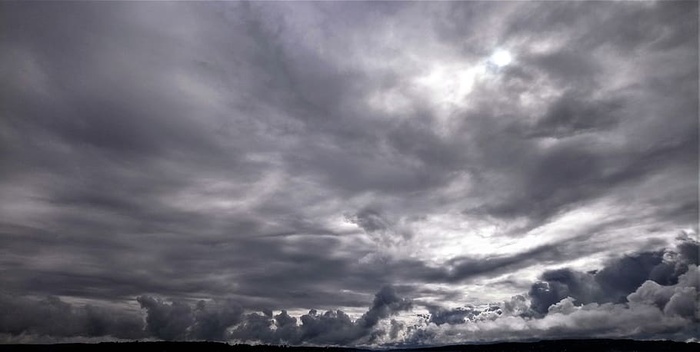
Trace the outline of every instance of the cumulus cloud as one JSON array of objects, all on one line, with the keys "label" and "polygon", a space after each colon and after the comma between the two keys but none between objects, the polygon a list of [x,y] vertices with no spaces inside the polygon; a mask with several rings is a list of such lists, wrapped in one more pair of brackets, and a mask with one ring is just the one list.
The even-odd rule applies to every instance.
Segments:
[{"label": "cumulus cloud", "polygon": [[174,302],[170,303],[164,302],[159,299],[147,296],[140,296],[137,300],[142,307],[147,311],[146,326],[148,331],[155,337],[166,340],[185,340],[188,328],[192,325],[193,321],[192,309],[188,304],[180,302]]},{"label": "cumulus cloud", "polygon": [[566,268],[544,272],[540,277],[541,281],[534,283],[530,289],[531,307],[534,311],[541,314],[546,313],[552,305],[567,297],[574,298],[578,303],[585,304],[594,302],[603,303],[611,302],[616,303],[624,302],[629,298],[629,294],[641,288],[651,289],[655,286],[677,284],[679,276],[688,271],[689,265],[698,265],[696,253],[700,250],[697,241],[686,237],[681,237],[675,249],[666,251],[644,252],[627,255],[611,261],[600,270],[591,272],[580,272]]},{"label": "cumulus cloud", "polygon": [[[511,339],[629,336],[635,338],[671,338],[686,340],[694,337],[700,324],[698,302],[698,284],[700,275],[694,254],[689,257],[670,249],[667,253],[674,260],[667,265],[677,266],[683,273],[671,279],[661,278],[663,285],[648,278],[619,302],[616,295],[620,292],[616,286],[610,293],[596,280],[595,273],[584,273],[563,269],[542,274],[550,281],[541,281],[533,284],[528,297],[518,295],[505,302],[483,305],[479,307],[472,305],[450,309],[439,307],[431,307],[429,316],[414,326],[408,339],[409,343],[432,343],[445,340],[457,343],[462,340],[494,341],[508,335]],[[612,269],[618,275],[637,276],[640,270],[648,275],[652,271],[645,265],[648,252],[629,255],[610,262],[597,273]],[[698,245],[697,241],[683,237],[674,250]],[[640,263],[630,264],[630,259],[641,258]]]},{"label": "cumulus cloud", "polygon": [[[618,289],[614,288],[611,294],[596,278],[596,274],[614,268],[617,275],[636,275],[640,269],[647,274],[653,271],[643,265],[629,265],[630,258],[646,258],[650,252],[634,253],[609,262],[601,270],[584,273],[569,269],[545,272],[541,277],[550,280],[534,283],[528,295],[516,295],[502,302],[483,304],[469,304],[454,308],[418,303],[398,295],[395,286],[385,286],[375,294],[373,301],[365,313],[355,319],[341,309],[320,312],[314,309],[295,318],[284,309],[275,314],[270,308],[244,314],[244,309],[234,300],[168,301],[146,295],[136,298],[144,313],[144,317],[89,306],[76,306],[51,297],[41,300],[3,296],[2,305],[8,313],[1,322],[0,333],[6,335],[5,341],[17,341],[23,336],[60,338],[65,337],[108,337],[125,339],[148,338],[167,340],[205,340],[298,345],[349,345],[362,346],[458,343],[466,341],[495,341],[507,336],[510,340],[541,338],[598,337],[672,338],[684,340],[692,337],[700,322],[700,311],[697,300],[700,289],[700,273],[694,256],[688,256],[676,250],[698,245],[697,241],[682,236],[674,249],[665,251],[664,262],[683,273],[671,279],[663,278],[660,283],[649,277],[622,300],[617,300]],[[408,311],[421,306],[428,308],[428,315],[406,315]]]},{"label": "cumulus cloud", "polygon": [[654,305],[663,311],[665,315],[674,316],[679,316],[692,319],[692,321],[696,323],[700,322],[700,315],[698,315],[698,294],[700,291],[699,281],[700,275],[697,264],[691,264],[686,272],[679,277],[677,285],[667,286],[663,286],[651,280],[647,281],[641,286],[627,297],[628,301],[632,304],[641,304]]},{"label": "cumulus cloud", "polygon": [[376,328],[381,321],[411,309],[412,301],[399,297],[393,287],[385,286],[376,294],[371,306],[361,317],[354,319],[341,310],[329,310],[323,313],[313,309],[297,318],[290,316],[285,309],[275,315],[270,309],[244,314],[243,308],[233,300],[202,300],[192,303],[181,301],[171,301],[144,295],[136,298],[144,312],[144,316],[85,305],[80,306],[67,303],[56,297],[51,297],[41,300],[3,295],[0,306],[6,313],[0,321],[0,332],[7,341],[19,341],[21,336],[60,338],[67,337],[102,337],[122,339],[154,338],[161,340],[198,340],[280,344],[346,345],[371,342],[379,336],[389,334],[395,338],[403,326],[397,321],[391,322],[392,330],[388,332]]},{"label": "cumulus cloud", "polygon": [[435,308],[429,311],[430,313],[430,318],[429,323],[433,323],[439,326],[443,324],[448,324],[453,325],[484,320],[493,320],[499,317],[503,313],[501,307],[498,305],[491,305],[481,308],[476,307],[472,305],[468,305],[464,307],[458,307],[453,309]]},{"label": "cumulus cloud", "polygon": [[[392,286],[385,286],[375,294],[374,300],[368,311],[355,321],[347,314],[341,310],[329,310],[324,313],[320,313],[314,309],[299,317],[299,326],[296,318],[290,317],[285,310],[273,317],[269,314],[252,313],[246,316],[245,322],[231,330],[231,338],[241,341],[260,342],[278,344],[346,345],[371,343],[388,332],[374,327],[382,320],[411,309],[412,301],[399,297]],[[400,323],[392,322],[392,329],[387,333],[395,338],[401,329]]]},{"label": "cumulus cloud", "polygon": [[[196,305],[194,312],[194,324],[191,328],[191,335],[193,339],[202,340],[213,340],[218,341],[225,340],[227,336],[227,329],[236,324],[242,319],[243,309],[239,304],[231,300],[224,300],[223,302],[219,301],[199,301]],[[291,323],[283,317],[275,319],[281,320],[281,327]]]},{"label": "cumulus cloud", "polygon": [[385,286],[376,294],[372,305],[368,311],[358,321],[359,325],[365,328],[370,328],[375,326],[380,319],[384,319],[401,311],[409,310],[412,306],[411,301],[398,296],[395,290],[392,286]]},{"label": "cumulus cloud", "polygon": [[139,315],[127,313],[117,309],[110,309],[89,305],[75,305],[52,296],[41,299],[14,296],[3,294],[0,297],[0,308],[3,312],[0,322],[0,334],[7,334],[7,341],[16,341],[18,336],[40,337],[44,336],[56,339],[79,336],[84,337],[107,337],[119,339],[133,339],[146,337],[143,331],[143,323]]},{"label": "cumulus cloud", "polygon": [[226,340],[228,328],[240,322],[243,318],[243,310],[241,306],[232,300],[216,301],[198,301],[193,308],[190,304],[183,302],[167,302],[151,296],[140,296],[137,301],[146,312],[146,330],[154,337],[165,340],[208,340],[221,341]]}]

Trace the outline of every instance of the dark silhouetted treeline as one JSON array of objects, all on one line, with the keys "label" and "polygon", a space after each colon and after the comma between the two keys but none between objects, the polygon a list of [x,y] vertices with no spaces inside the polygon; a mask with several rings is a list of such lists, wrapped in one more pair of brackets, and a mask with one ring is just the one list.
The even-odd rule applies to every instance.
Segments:
[{"label": "dark silhouetted treeline", "polygon": [[[544,352],[651,352],[666,351],[681,352],[700,351],[700,344],[679,342],[660,341],[611,340],[590,339],[586,340],[556,340],[533,342],[501,343],[473,345],[460,345],[433,347],[426,347],[385,349],[385,351],[422,352],[517,352],[521,351]],[[186,351],[209,352],[300,352],[304,351],[313,352],[360,352],[369,350],[335,347],[300,347],[259,345],[255,346],[247,345],[229,345],[224,343],[208,342],[110,342],[94,344],[50,344],[0,345],[0,351],[41,352],[78,352],[97,351],[120,352],[167,352]]]}]

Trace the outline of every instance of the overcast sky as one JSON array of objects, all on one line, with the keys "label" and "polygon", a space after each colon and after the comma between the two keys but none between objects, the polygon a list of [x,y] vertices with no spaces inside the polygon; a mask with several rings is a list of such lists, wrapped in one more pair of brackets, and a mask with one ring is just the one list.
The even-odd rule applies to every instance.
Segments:
[{"label": "overcast sky", "polygon": [[358,346],[436,344],[534,338],[613,337],[689,339],[698,336],[698,2],[588,2],[60,2],[0,2],[0,294],[0,342],[91,341],[125,339],[200,339],[247,342]]}]

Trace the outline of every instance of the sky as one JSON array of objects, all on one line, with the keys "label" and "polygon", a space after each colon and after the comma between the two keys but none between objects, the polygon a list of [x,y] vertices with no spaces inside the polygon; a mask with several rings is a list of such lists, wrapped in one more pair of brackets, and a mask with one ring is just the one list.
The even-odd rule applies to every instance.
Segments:
[{"label": "sky", "polygon": [[0,343],[148,340],[206,340],[249,343],[385,347],[580,337],[697,340],[700,334],[698,247],[698,2],[653,2],[15,2],[0,2],[0,176]]}]

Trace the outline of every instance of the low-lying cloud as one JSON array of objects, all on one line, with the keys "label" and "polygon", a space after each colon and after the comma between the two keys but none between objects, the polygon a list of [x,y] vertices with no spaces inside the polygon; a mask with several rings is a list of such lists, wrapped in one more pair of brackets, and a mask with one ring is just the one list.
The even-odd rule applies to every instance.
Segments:
[{"label": "low-lying cloud", "polygon": [[[666,338],[685,340],[695,337],[694,333],[700,325],[700,310],[697,299],[700,288],[700,272],[698,268],[698,242],[686,236],[680,236],[677,247],[659,252],[640,252],[613,259],[599,270],[584,273],[569,269],[544,272],[528,293],[514,296],[508,301],[479,305],[469,304],[454,308],[422,304],[399,296],[394,286],[386,286],[376,293],[372,303],[364,314],[354,319],[340,308],[322,312],[314,309],[297,317],[291,316],[286,309],[275,313],[269,309],[246,313],[242,306],[232,300],[202,300],[192,303],[181,301],[169,301],[146,295],[136,298],[144,315],[129,314],[118,310],[66,303],[54,296],[41,300],[18,297],[1,296],[0,305],[6,313],[0,321],[0,331],[6,342],[30,337],[45,339],[107,337],[120,339],[201,340],[260,344],[367,346],[425,345],[500,340],[505,336],[510,340],[541,338],[601,337]],[[609,281],[623,278],[639,278],[637,287],[631,287],[626,280],[618,285],[607,285]],[[426,308],[428,314],[417,314],[414,310]]]}]

